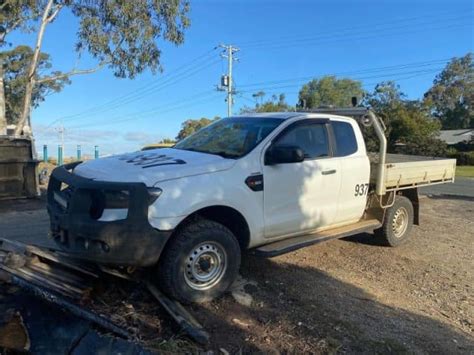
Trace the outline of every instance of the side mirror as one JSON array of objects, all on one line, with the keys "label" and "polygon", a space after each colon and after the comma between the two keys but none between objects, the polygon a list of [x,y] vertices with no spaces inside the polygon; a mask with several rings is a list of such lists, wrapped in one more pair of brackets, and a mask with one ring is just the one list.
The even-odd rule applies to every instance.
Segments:
[{"label": "side mirror", "polygon": [[303,150],[299,146],[285,145],[279,146],[272,146],[266,151],[265,156],[265,165],[271,165],[289,163],[296,163],[301,162],[305,159]]}]

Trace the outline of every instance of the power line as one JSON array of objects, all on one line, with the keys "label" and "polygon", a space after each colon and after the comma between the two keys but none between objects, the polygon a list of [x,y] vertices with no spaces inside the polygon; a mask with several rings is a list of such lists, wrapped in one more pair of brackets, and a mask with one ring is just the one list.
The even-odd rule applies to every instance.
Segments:
[{"label": "power line", "polygon": [[[140,119],[148,118],[154,114],[161,114],[169,111],[178,109],[183,107],[183,101],[186,102],[185,107],[196,104],[200,104],[196,100],[213,94],[215,92],[208,90],[180,100],[174,101],[165,105],[157,106],[144,111],[135,112],[120,116],[110,117],[106,120],[87,125],[73,126],[69,128],[95,127],[94,126],[120,123]],[[390,70],[397,69],[399,72],[354,77],[353,79],[358,80],[378,78],[392,78],[395,80],[405,78],[408,74],[411,78],[420,75],[424,75],[439,71],[443,68],[438,67],[419,70],[412,70],[418,67],[422,67],[428,64],[432,65],[446,62],[448,60],[444,59],[442,60],[436,60],[375,68],[344,72],[346,75],[351,73],[362,74],[380,71],[383,69],[388,69]],[[263,82],[255,84],[249,84],[246,86],[267,85],[267,86],[255,88],[250,90],[240,90],[236,92],[241,98],[244,93],[253,92],[263,90],[273,90],[297,87],[301,87],[302,83],[298,83],[285,85],[268,85],[275,82]],[[304,80],[308,78],[314,79],[322,76],[285,79],[286,82],[291,81],[296,82]],[[404,72],[399,70],[404,68]]]},{"label": "power line", "polygon": [[[338,28],[332,31],[330,29],[324,34],[336,34],[349,31],[352,32],[358,29],[367,29],[373,31],[375,27],[399,23],[402,22],[407,22],[416,21],[420,20],[420,16],[415,16],[411,17],[404,17],[388,21],[369,23],[364,22],[364,24],[354,26],[353,24],[349,27]],[[427,14],[423,16],[422,20],[432,18],[438,19],[443,18],[447,19],[447,16],[454,15],[465,15],[458,12],[457,10],[452,12],[447,12]],[[240,47],[246,47],[252,45],[274,41],[274,38],[267,38],[246,42],[240,42]],[[293,34],[288,36],[279,36],[277,41],[286,40],[302,39],[306,35],[297,35]],[[331,25],[336,27],[338,24],[333,22]]]},{"label": "power line", "polygon": [[[437,68],[433,69],[419,71],[415,71],[404,73],[371,76],[358,78],[354,78],[354,80],[359,80],[373,78],[389,78],[395,81],[400,81],[409,79],[433,73],[438,72],[443,68]],[[261,87],[254,90],[244,91],[239,91],[239,94],[252,92],[259,91],[265,91],[265,93],[270,95],[275,94],[281,93],[281,91],[266,91],[269,90],[275,90],[293,88],[302,86],[302,84],[290,84],[292,85],[277,86]],[[361,85],[365,86],[374,85],[380,83],[380,80],[375,82],[369,83],[364,83]],[[297,94],[300,92],[296,92]],[[398,75],[400,76],[393,76]]]},{"label": "power line", "polygon": [[[156,113],[157,114],[162,114],[189,107],[196,105],[205,103],[216,99],[216,97],[211,97],[213,98],[208,98],[204,100],[200,100],[199,102],[190,103],[188,102],[185,104],[173,107]],[[100,126],[123,123],[126,122],[130,121],[137,120],[136,116],[135,117],[128,118],[121,120],[120,120],[113,122],[108,121],[106,122],[94,124],[94,126]],[[75,128],[91,127],[89,126],[79,126]],[[150,118],[148,117],[140,117],[140,118],[137,119],[141,119]]]},{"label": "power line", "polygon": [[102,104],[91,107],[88,109],[75,114],[64,116],[52,122],[48,127],[49,127],[62,119],[69,121],[85,115],[92,115],[104,112],[116,108],[145,97],[150,94],[167,87],[177,82],[187,78],[208,67],[216,64],[216,61],[208,62],[210,55],[216,48],[210,50],[179,67],[169,74],[162,76],[166,80],[162,81],[149,83],[137,89]]},{"label": "power line", "polygon": [[[470,16],[465,15],[457,17],[449,18],[444,17],[443,19],[424,23],[423,22],[396,26],[387,27],[388,22],[376,24],[371,24],[360,26],[352,26],[349,28],[340,29],[335,31],[329,31],[316,36],[294,35],[287,37],[280,37],[277,39],[271,39],[249,42],[241,44],[241,47],[246,49],[277,46],[279,47],[285,45],[285,43],[291,46],[298,45],[321,40],[334,40],[334,38],[344,36],[344,39],[350,38],[356,35],[364,35],[368,33],[372,34],[375,33],[378,38],[381,34],[381,32],[408,28],[412,29],[416,27],[422,26],[424,30],[432,30],[426,26],[444,24],[453,22],[458,23],[462,19],[470,19]],[[416,19],[420,19],[418,18],[412,18],[406,20]],[[358,32],[357,29],[361,29]]]},{"label": "power line", "polygon": [[[172,103],[168,106],[160,106],[155,109],[133,113],[120,117],[113,118],[106,121],[95,123],[91,125],[74,126],[70,129],[101,126],[122,123],[140,119],[150,118],[150,115],[162,114],[184,108],[204,103],[215,99],[215,97],[208,97],[215,93],[214,91],[207,91],[192,96],[184,100],[179,101],[177,106]],[[433,73],[440,70],[440,68],[433,69],[429,69],[413,71],[402,73],[366,76],[358,79],[378,78],[389,77],[393,78],[393,80],[404,80]],[[294,85],[289,85],[277,87],[270,87],[270,89],[278,89],[298,86],[302,86],[299,84]],[[237,92],[238,95],[243,98],[254,103],[251,99],[246,98],[244,95],[245,91],[243,92]],[[380,81],[362,84],[364,86],[373,85],[379,83]],[[201,99],[204,95],[205,97]]]},{"label": "power line", "polygon": [[[156,89],[146,95],[145,94],[122,102],[118,104],[113,107],[97,111],[92,113],[87,116],[77,117],[66,121],[75,121],[80,120],[89,119],[93,116],[109,111],[113,111],[124,105],[143,99],[148,95],[152,93],[155,93],[169,87],[174,85],[179,82],[190,77],[203,69],[204,68],[200,68],[189,73],[185,76],[181,76],[176,80],[170,81],[163,83],[163,85]],[[204,67],[209,67],[218,63],[218,60],[211,62]]]},{"label": "power line", "polygon": [[[437,68],[432,68],[420,70],[414,70],[406,72],[406,71],[391,73],[387,73],[374,75],[364,76],[358,76],[352,77],[349,79],[357,80],[361,80],[375,78],[393,77],[398,75],[402,75],[424,73],[431,73],[438,72],[444,68],[441,67],[435,67]],[[250,90],[239,90],[238,92],[246,93],[251,92],[268,90],[277,89],[289,88],[303,85],[302,81],[309,80],[307,79],[297,79],[293,80],[288,78],[287,82],[295,82],[295,84],[279,85],[274,85],[262,86],[254,88]],[[310,79],[316,79],[321,78],[329,75],[321,75],[319,76],[314,76]],[[260,83],[264,85],[266,83]]]},{"label": "power line", "polygon": [[323,76],[340,76],[360,74],[380,72],[381,71],[393,71],[403,69],[412,69],[447,63],[451,58],[444,59],[438,59],[429,61],[417,62],[408,63],[389,66],[385,66],[372,68],[368,68],[356,70],[331,73],[322,75],[315,75],[293,78],[284,79],[280,80],[263,82],[251,83],[240,85],[239,84],[239,88],[245,88],[270,84],[276,84],[299,81],[309,80]]},{"label": "power line", "polygon": [[[397,82],[411,79],[417,77],[423,76],[425,75],[432,74],[432,72],[427,72],[423,73],[419,73],[414,75],[405,76],[402,76],[392,79],[397,81]],[[367,87],[379,84],[381,82],[379,81],[372,81],[374,82],[367,83],[363,83],[362,85],[363,87]],[[240,92],[237,94],[242,98],[255,104],[255,100],[250,99]],[[264,93],[267,95],[275,95],[280,94],[283,92],[279,91],[272,91]],[[301,91],[293,91],[291,92],[284,92],[285,95],[299,95]]]},{"label": "power line", "polygon": [[[175,110],[184,107],[188,107],[188,106],[201,103],[200,101],[194,103],[195,100],[204,96],[214,96],[212,99],[215,99],[215,94],[216,92],[212,90],[209,90],[192,96],[184,100],[179,100],[164,106],[160,106],[149,110],[136,112],[132,113],[122,116],[117,117],[109,118],[103,121],[95,122],[93,124],[74,126],[70,127],[71,129],[87,127],[92,127],[104,125],[114,124],[147,118],[153,114],[160,114]],[[183,105],[183,101],[186,103]]]}]

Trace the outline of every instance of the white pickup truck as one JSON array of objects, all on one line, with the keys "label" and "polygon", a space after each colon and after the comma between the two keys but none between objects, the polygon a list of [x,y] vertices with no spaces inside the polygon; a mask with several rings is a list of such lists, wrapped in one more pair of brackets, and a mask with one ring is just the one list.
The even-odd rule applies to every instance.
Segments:
[{"label": "white pickup truck", "polygon": [[[171,148],[154,149],[61,166],[53,170],[48,189],[48,209],[51,221],[51,234],[63,250],[78,258],[119,267],[126,266],[147,268],[158,284],[168,295],[185,302],[202,302],[219,296],[230,286],[238,273],[242,252],[250,248],[257,255],[271,257],[323,241],[375,230],[375,235],[388,245],[396,246],[406,241],[413,224],[419,224],[419,204],[417,187],[454,181],[456,160],[387,155],[383,124],[369,109],[323,109],[316,112],[295,112],[256,114],[222,119],[186,138]],[[371,159],[367,153],[361,127],[372,126],[380,142],[380,151]]]}]

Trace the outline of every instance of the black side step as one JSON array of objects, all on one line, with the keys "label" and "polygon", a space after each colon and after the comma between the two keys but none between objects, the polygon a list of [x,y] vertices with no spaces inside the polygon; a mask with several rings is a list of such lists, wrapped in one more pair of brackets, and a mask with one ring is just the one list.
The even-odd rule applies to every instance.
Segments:
[{"label": "black side step", "polygon": [[381,226],[380,222],[374,219],[372,220],[365,220],[346,226],[340,227],[311,234],[307,234],[277,241],[257,248],[252,251],[253,255],[270,258],[281,255],[308,246],[334,239],[338,239],[360,233],[371,232]]}]

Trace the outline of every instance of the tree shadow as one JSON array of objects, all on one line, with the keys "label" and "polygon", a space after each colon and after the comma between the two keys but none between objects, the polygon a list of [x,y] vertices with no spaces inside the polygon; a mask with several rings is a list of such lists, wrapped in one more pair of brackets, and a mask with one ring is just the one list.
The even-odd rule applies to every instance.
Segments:
[{"label": "tree shadow", "polygon": [[431,194],[427,196],[431,199],[438,200],[447,200],[445,199],[452,200],[458,200],[474,202],[474,197],[470,196],[457,195],[447,194]]},{"label": "tree shadow", "polygon": [[221,348],[231,352],[281,352],[300,353],[304,352],[321,353],[347,352],[370,353],[472,353],[474,349],[474,339],[467,334],[435,319],[381,303],[374,296],[351,284],[338,280],[327,274],[314,268],[247,256],[242,266],[243,277],[257,282],[257,286],[248,286],[247,290],[253,297],[254,301],[250,308],[239,304],[229,296],[206,305],[192,307],[195,315],[198,319],[211,334],[211,348],[217,350]]}]

